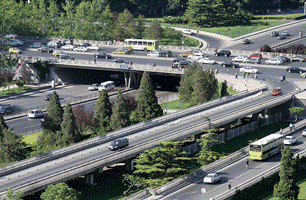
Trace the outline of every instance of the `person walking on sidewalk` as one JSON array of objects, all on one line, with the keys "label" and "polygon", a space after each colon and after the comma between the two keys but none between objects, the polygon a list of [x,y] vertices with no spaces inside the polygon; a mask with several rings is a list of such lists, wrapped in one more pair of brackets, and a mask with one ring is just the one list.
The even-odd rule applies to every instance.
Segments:
[{"label": "person walking on sidewalk", "polygon": [[238,78],[238,74],[236,72],[235,74],[235,78],[237,79]]},{"label": "person walking on sidewalk", "polygon": [[291,132],[293,128],[293,124],[291,122],[289,125],[290,130]]},{"label": "person walking on sidewalk", "polygon": [[229,182],[228,185],[228,190],[231,190],[231,182]]},{"label": "person walking on sidewalk", "polygon": [[218,74],[218,69],[216,69],[215,72],[215,74]]},{"label": "person walking on sidewalk", "polygon": [[249,160],[246,160],[246,170],[248,170],[249,166]]},{"label": "person walking on sidewalk", "polygon": [[283,133],[283,129],[281,127],[280,132],[281,136]]}]

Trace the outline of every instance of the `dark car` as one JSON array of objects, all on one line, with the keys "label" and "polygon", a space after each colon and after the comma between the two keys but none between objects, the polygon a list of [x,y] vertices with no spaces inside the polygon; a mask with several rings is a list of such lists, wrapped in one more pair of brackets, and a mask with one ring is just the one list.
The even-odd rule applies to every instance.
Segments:
[{"label": "dark car", "polygon": [[184,60],[180,60],[182,61],[176,62],[172,65],[172,68],[188,68],[192,63],[190,61]]},{"label": "dark car", "polygon": [[277,38],[280,40],[286,39],[286,36],[284,35],[279,35]]},{"label": "dark car", "polygon": [[64,54],[60,54],[58,57],[61,59],[74,60],[74,58],[73,58],[68,55]]},{"label": "dark car", "polygon": [[224,62],[220,65],[223,67],[230,67],[235,68],[239,67],[239,65],[235,63],[231,62]]},{"label": "dark car", "polygon": [[115,63],[123,63],[128,64],[129,62],[124,60],[120,58],[117,58],[112,61]]},{"label": "dark car", "polygon": [[272,32],[271,32],[270,36],[274,37],[279,35],[279,32],[275,31],[274,31]]},{"label": "dark car", "polygon": [[105,53],[102,53],[98,52],[100,53],[96,53],[93,55],[97,58],[103,58],[107,59],[112,58],[112,56]]},{"label": "dark car", "polygon": [[44,99],[46,101],[50,101],[51,98],[53,94],[49,94],[45,96]]},{"label": "dark car", "polygon": [[287,72],[292,73],[302,73],[306,71],[304,70],[303,70],[297,67],[290,67],[286,69]]},{"label": "dark car", "polygon": [[186,59],[182,57],[177,57],[179,58],[176,58],[172,61],[174,62],[187,61]]},{"label": "dark car", "polygon": [[9,104],[1,104],[0,107],[0,114],[3,115],[9,114],[13,113],[15,109],[14,106],[13,106]]},{"label": "dark car", "polygon": [[226,57],[227,57],[231,55],[231,52],[226,50],[221,50],[219,51],[214,53],[214,55],[218,56],[222,56],[222,55]]},{"label": "dark car", "polygon": [[244,39],[242,42],[242,44],[250,44],[251,41],[248,39]]},{"label": "dark car", "polygon": [[290,60],[291,59],[285,56],[278,56],[277,59],[279,58],[283,60],[283,62],[289,62]]},{"label": "dark car", "polygon": [[31,48],[39,48],[45,46],[40,42],[36,42],[32,44],[28,47]]},{"label": "dark car", "polygon": [[159,53],[160,57],[172,57],[172,52],[170,51],[163,50],[157,49],[156,51]]},{"label": "dark car", "polygon": [[42,53],[52,53],[53,51],[53,49],[45,46],[43,47],[38,48],[38,51]]}]

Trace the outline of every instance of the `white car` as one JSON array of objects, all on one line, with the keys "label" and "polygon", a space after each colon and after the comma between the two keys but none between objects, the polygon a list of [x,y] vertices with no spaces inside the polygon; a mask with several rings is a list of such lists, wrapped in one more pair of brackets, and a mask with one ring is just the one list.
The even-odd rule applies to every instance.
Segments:
[{"label": "white car", "polygon": [[216,61],[214,60],[209,59],[211,58],[203,57],[205,58],[201,58],[197,60],[198,63],[205,64],[212,64],[210,65],[215,64],[216,64]]},{"label": "white car", "polygon": [[195,34],[190,30],[186,29],[181,32],[184,34],[191,35]]},{"label": "white car", "polygon": [[89,91],[93,91],[98,90],[99,84],[95,84],[97,83],[93,84],[90,86],[88,88]]},{"label": "white car", "polygon": [[282,35],[289,36],[290,35],[288,31],[284,31],[280,34]]},{"label": "white car", "polygon": [[190,55],[186,58],[189,60],[196,61],[201,58],[203,58],[203,55],[197,54],[192,54],[194,55]]},{"label": "white car", "polygon": [[306,130],[305,128],[302,132],[302,136],[306,137]]},{"label": "white car", "polygon": [[279,59],[273,58],[271,59],[270,59],[266,61],[265,60],[265,64],[271,64],[278,65],[283,64],[283,61]]},{"label": "white car", "polygon": [[79,47],[74,48],[74,52],[75,51],[87,52],[88,51],[87,47],[81,46],[77,46]]},{"label": "white car", "polygon": [[147,56],[152,57],[159,57],[159,53],[156,51],[151,51],[151,52],[147,54]]},{"label": "white car", "polygon": [[87,47],[88,50],[92,50],[99,51],[100,49],[100,47],[96,45],[92,45]]},{"label": "white car", "polygon": [[257,74],[258,73],[258,69],[257,69],[250,67],[243,67],[242,69],[241,67],[239,71],[243,73],[248,73]]},{"label": "white car", "polygon": [[62,50],[70,50],[70,51],[74,50],[75,46],[70,44],[68,44],[61,47]]},{"label": "white car", "polygon": [[215,183],[221,180],[221,175],[216,173],[211,173],[207,175],[204,177],[204,178],[203,182],[206,183]]},{"label": "white car", "polygon": [[297,139],[293,136],[286,136],[283,140],[283,144],[286,145],[291,145],[297,142]]},{"label": "white car", "polygon": [[43,111],[39,110],[32,110],[28,112],[28,117],[31,118],[38,118],[43,117],[45,113]]},{"label": "white car", "polygon": [[238,56],[234,58],[231,60],[234,62],[246,62],[248,60],[248,56]]}]

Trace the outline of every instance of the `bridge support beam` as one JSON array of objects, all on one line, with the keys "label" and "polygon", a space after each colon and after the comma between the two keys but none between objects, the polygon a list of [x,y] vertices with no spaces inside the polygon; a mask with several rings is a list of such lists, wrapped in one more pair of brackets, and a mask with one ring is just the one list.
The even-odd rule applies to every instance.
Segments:
[{"label": "bridge support beam", "polygon": [[85,183],[91,186],[92,186],[96,185],[94,183],[94,174],[93,173],[85,175]]},{"label": "bridge support beam", "polygon": [[125,161],[125,169],[128,171],[133,171],[134,170],[134,166],[133,159],[129,159]]}]

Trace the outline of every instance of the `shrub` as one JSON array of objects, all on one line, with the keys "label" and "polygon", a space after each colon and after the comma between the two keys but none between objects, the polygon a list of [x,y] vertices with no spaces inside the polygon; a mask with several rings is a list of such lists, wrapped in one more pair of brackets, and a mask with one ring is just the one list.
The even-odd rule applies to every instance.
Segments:
[{"label": "shrub", "polygon": [[264,52],[272,52],[272,50],[270,46],[269,45],[265,45],[259,49],[261,50],[259,51]]}]

